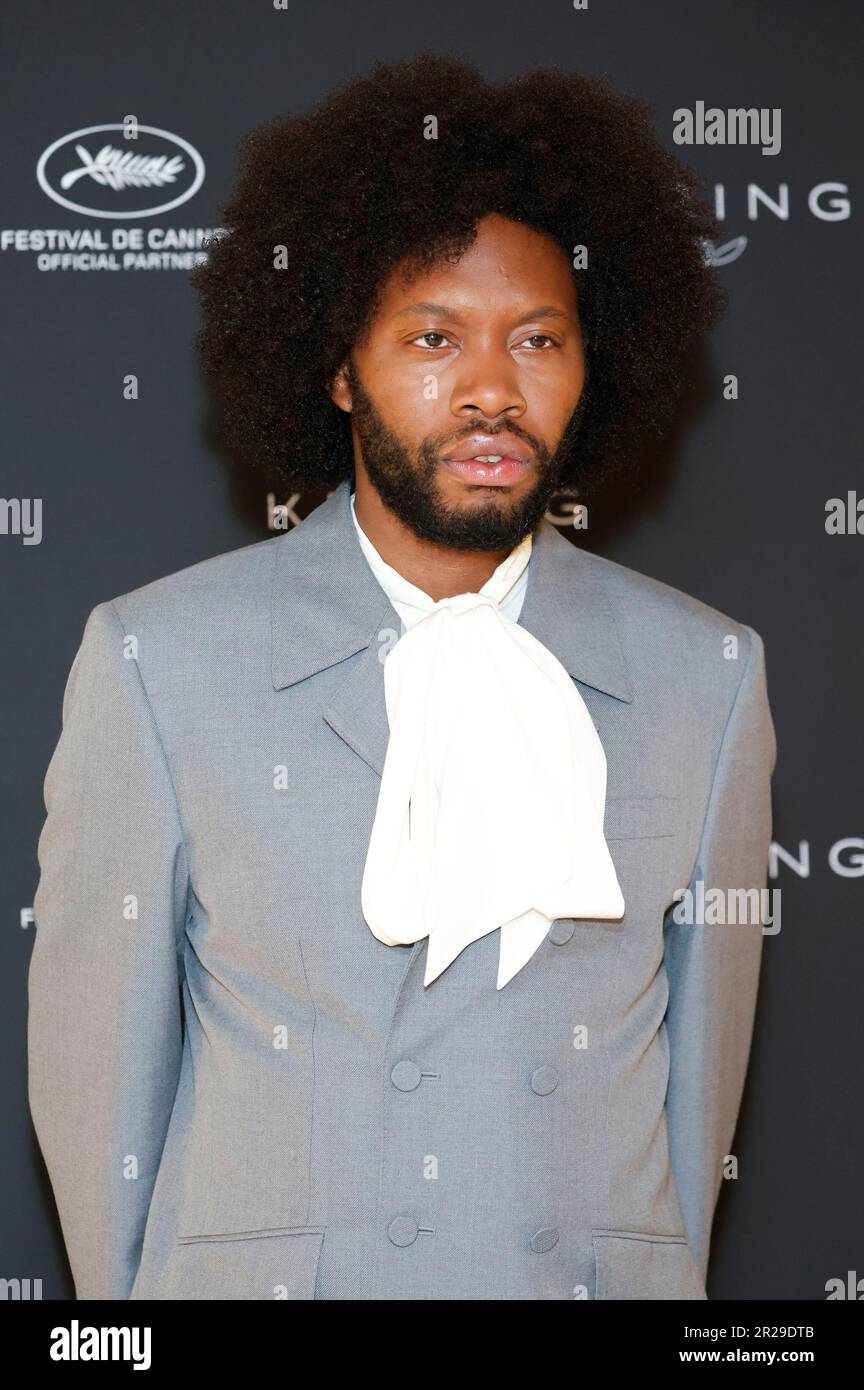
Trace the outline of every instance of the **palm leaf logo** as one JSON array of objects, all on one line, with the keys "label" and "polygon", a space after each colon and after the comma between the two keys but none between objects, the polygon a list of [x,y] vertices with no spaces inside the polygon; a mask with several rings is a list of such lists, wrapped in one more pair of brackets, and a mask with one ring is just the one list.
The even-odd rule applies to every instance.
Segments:
[{"label": "palm leaf logo", "polygon": [[160,187],[174,182],[185,166],[181,156],[146,156],[116,149],[109,144],[102,147],[93,158],[81,143],[75,145],[75,150],[82,162],[81,167],[69,171],[60,179],[61,187],[65,190],[83,177],[88,176],[103,186],[118,190],[128,187]]}]

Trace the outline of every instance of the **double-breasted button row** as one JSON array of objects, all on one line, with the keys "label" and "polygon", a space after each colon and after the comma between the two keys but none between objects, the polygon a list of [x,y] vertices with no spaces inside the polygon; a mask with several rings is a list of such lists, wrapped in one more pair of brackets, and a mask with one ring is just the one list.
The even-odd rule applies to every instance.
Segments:
[{"label": "double-breasted button row", "polygon": [[[417,1064],[408,1059],[403,1059],[394,1065],[391,1071],[391,1081],[395,1088],[404,1092],[409,1092],[417,1088],[424,1077],[435,1077],[437,1073],[423,1072]],[[552,1067],[544,1065],[536,1069],[532,1074],[530,1083],[533,1091],[539,1095],[550,1094],[557,1087],[559,1079],[557,1071]]]},{"label": "double-breasted button row", "polygon": [[[395,1246],[406,1247],[412,1244],[422,1229],[413,1217],[401,1215],[392,1219],[387,1229],[388,1237]],[[552,1227],[538,1229],[530,1238],[530,1249],[535,1253],[544,1253],[554,1248],[560,1237],[559,1229]]]}]

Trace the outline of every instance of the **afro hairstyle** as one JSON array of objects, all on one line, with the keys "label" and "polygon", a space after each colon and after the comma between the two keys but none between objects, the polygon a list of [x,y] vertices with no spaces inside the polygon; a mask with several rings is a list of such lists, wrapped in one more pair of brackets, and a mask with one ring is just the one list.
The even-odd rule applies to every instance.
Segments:
[{"label": "afro hairstyle", "polygon": [[[559,479],[563,491],[636,470],[647,435],[662,436],[670,420],[699,337],[718,321],[728,302],[706,257],[706,244],[720,233],[711,209],[698,195],[704,181],[660,144],[647,103],[616,91],[606,76],[590,77],[553,68],[531,71],[507,81],[487,81],[474,65],[444,54],[424,52],[342,83],[308,113],[275,118],[242,137],[237,181],[222,214],[223,228],[206,243],[209,258],[189,276],[200,297],[202,318],[196,344],[203,372],[215,389],[222,438],[235,459],[291,491],[330,490],[354,471],[349,417],[332,402],[327,386],[374,318],[378,291],[397,265],[421,272],[464,255],[483,216],[495,212],[554,238],[573,265],[573,247],[587,247],[587,268],[574,269],[587,370],[578,439]],[[437,138],[428,138],[430,116],[437,118]]]}]

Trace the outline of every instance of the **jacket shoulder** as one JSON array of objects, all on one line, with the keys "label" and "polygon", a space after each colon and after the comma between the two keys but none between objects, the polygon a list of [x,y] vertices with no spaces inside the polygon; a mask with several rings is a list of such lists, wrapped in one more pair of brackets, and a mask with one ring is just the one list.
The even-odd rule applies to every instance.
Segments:
[{"label": "jacket shoulder", "polygon": [[123,621],[155,621],[162,626],[198,624],[218,615],[223,623],[246,618],[258,610],[267,610],[269,606],[271,583],[278,542],[284,535],[280,533],[264,540],[212,556],[116,596],[106,602]]},{"label": "jacket shoulder", "polygon": [[177,691],[199,690],[206,671],[206,688],[216,693],[226,688],[252,652],[260,652],[262,661],[269,662],[272,582],[279,540],[287,539],[283,533],[200,561],[97,604],[89,613],[76,662],[95,646],[104,651],[116,650],[115,644],[135,638],[136,664],[149,696],[160,705],[163,695],[174,709],[178,704]]}]

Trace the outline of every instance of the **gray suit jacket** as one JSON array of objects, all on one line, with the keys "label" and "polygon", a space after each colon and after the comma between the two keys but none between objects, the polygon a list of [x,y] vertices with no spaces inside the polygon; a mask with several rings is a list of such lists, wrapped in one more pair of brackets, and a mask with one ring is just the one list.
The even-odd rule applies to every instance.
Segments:
[{"label": "gray suit jacket", "polygon": [[402,628],[357,543],[345,481],[294,531],[215,557],[93,608],[65,688],[62,732],[47,772],[29,995],[29,1093],[32,1115],[53,1187],[79,1299],[703,1299],[712,1217],[736,1124],[751,1039],[763,934],[759,925],[680,925],[672,921],[675,891],[697,884],[754,891],[764,887],[771,829],[770,780],[776,754],[761,639],[753,629],[665,585],[575,547],[545,519],[537,532],[520,623],[553,651],[573,677],[599,730],[609,764],[605,830],[627,907],[622,922],[559,919],[525,968],[497,992],[498,932],[474,942],[426,989],[423,985],[425,942],[389,948],[374,937],[361,915],[360,887],[388,739],[382,660]]}]

